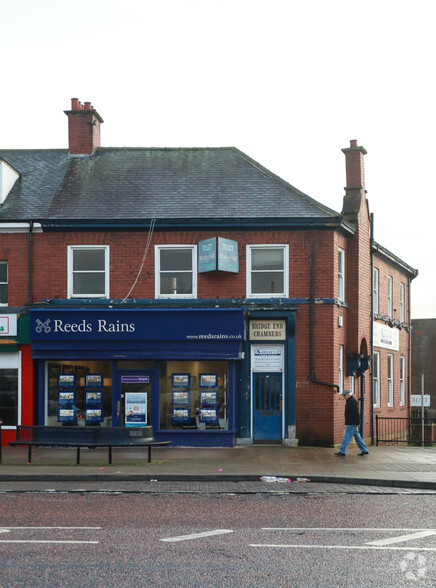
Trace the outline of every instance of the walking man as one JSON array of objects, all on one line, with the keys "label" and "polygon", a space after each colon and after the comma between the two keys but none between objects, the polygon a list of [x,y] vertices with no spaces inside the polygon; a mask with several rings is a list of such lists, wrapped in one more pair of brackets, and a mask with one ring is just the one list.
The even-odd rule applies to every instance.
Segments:
[{"label": "walking man", "polygon": [[346,449],[352,438],[354,436],[356,442],[361,452],[357,455],[364,456],[370,454],[359,432],[358,427],[360,420],[359,409],[358,404],[351,391],[347,389],[340,394],[346,399],[345,412],[345,419],[346,429],[342,443],[339,450],[335,455],[343,458],[346,454]]}]

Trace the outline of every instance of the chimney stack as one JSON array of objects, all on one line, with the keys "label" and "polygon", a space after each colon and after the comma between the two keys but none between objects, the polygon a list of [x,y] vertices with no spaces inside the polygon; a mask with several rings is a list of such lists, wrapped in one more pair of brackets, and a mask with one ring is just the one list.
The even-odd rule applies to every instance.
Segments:
[{"label": "chimney stack", "polygon": [[357,140],[350,140],[350,147],[342,149],[346,159],[346,182],[342,213],[349,221],[357,221],[363,202],[366,201],[364,158],[367,152],[365,148],[357,145]]},{"label": "chimney stack", "polygon": [[355,189],[360,189],[365,190],[364,158],[367,152],[363,147],[357,145],[357,140],[354,139],[350,141],[350,147],[342,149],[342,151],[345,155],[346,161],[346,190]]},{"label": "chimney stack", "polygon": [[71,110],[64,111],[68,118],[69,142],[69,153],[72,155],[91,155],[96,148],[100,146],[100,126],[104,121],[89,101],[83,104],[76,98],[71,98]]}]

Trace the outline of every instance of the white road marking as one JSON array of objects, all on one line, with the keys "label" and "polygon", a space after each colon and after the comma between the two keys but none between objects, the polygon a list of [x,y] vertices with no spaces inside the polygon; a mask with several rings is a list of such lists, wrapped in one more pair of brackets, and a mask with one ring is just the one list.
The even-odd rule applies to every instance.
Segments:
[{"label": "white road marking", "polygon": [[[22,543],[29,544],[27,543],[52,544],[98,544],[99,541],[71,540],[33,540],[29,539],[17,540],[0,540],[0,543]],[[22,527],[0,527],[0,533],[9,533],[15,530],[99,530],[101,527],[49,527],[44,526],[38,527],[28,527],[24,526]]]},{"label": "white road marking", "polygon": [[98,541],[76,541],[54,540],[0,540],[0,543],[32,543],[55,544],[98,544]]},{"label": "white road marking", "polygon": [[408,541],[425,537],[436,535],[436,531],[426,530],[427,531],[422,531],[414,533],[386,539],[382,539],[369,542],[367,542],[367,545],[381,546],[386,545]]},{"label": "white road marking", "polygon": [[77,527],[65,527],[55,526],[51,527],[45,526],[37,527],[15,526],[0,526],[0,533],[3,529],[6,530],[48,530],[52,529],[57,530],[55,529],[66,530],[90,530],[101,529],[101,527],[83,527],[85,526]]},{"label": "white road marking", "polygon": [[233,530],[221,529],[216,530],[197,533],[167,538],[160,539],[160,541],[167,542],[175,542],[194,539],[212,536],[230,533],[234,532]]},{"label": "white road marking", "polygon": [[298,528],[294,527],[286,528],[265,528],[265,527],[261,530],[278,531],[416,531],[414,532],[423,531],[427,531],[432,533],[436,533],[436,529],[410,528],[360,528],[356,527],[346,528],[317,528],[313,527],[305,528]]},{"label": "white road marking", "polygon": [[413,551],[436,551],[436,548],[432,548],[400,547],[376,546],[370,546],[366,545],[362,546],[352,546],[348,545],[344,546],[319,545],[297,544],[250,544],[251,547],[258,547],[281,548],[297,548],[320,549],[336,549],[353,550],[351,549],[360,550],[400,550],[409,551],[413,548]]}]

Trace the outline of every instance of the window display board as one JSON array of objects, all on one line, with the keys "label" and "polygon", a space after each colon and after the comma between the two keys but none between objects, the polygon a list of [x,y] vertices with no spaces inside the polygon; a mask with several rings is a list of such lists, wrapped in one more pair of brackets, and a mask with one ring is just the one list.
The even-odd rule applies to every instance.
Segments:
[{"label": "window display board", "polygon": [[103,374],[95,373],[85,373],[84,410],[85,423],[98,423],[103,422],[104,411],[103,410]]},{"label": "window display board", "polygon": [[88,423],[98,423],[103,421],[103,408],[101,407],[90,408],[86,407],[85,410],[85,422]]},{"label": "window display board", "polygon": [[218,408],[216,407],[210,407],[206,408],[204,407],[200,407],[199,416],[199,418],[200,422],[209,423],[211,422],[216,423],[218,422]]},{"label": "window display board", "polygon": [[76,391],[74,390],[58,390],[58,405],[61,406],[70,406],[68,405],[74,406],[76,402]]},{"label": "window display board", "polygon": [[102,389],[104,384],[103,378],[103,374],[98,374],[88,373],[86,374],[85,375],[85,388],[94,389]]},{"label": "window display board", "polygon": [[185,423],[190,421],[191,417],[191,412],[190,408],[191,400],[191,392],[190,388],[191,384],[191,377],[190,373],[173,373],[171,376],[171,382],[172,386],[171,397],[172,404],[171,413],[171,419],[173,423]]},{"label": "window display board", "polygon": [[147,392],[125,392],[125,426],[143,426],[147,425]]},{"label": "window display board", "polygon": [[218,374],[212,373],[199,373],[199,385],[200,389],[199,392],[200,398],[199,417],[199,421],[205,423],[218,423]]},{"label": "window display board", "polygon": [[88,405],[102,405],[103,403],[103,391],[99,390],[85,390],[85,404]]},{"label": "window display board", "polygon": [[67,423],[75,423],[76,421],[76,410],[74,406],[68,407],[64,407],[58,406],[58,422]]},{"label": "window display board", "polygon": [[58,392],[57,415],[57,421],[63,423],[76,423],[76,409],[75,405],[76,401],[76,378],[75,374],[70,374],[60,373],[58,376]]},{"label": "window display board", "polygon": [[172,409],[172,422],[175,423],[189,423],[191,419],[191,413],[190,408],[185,408],[173,406]]}]

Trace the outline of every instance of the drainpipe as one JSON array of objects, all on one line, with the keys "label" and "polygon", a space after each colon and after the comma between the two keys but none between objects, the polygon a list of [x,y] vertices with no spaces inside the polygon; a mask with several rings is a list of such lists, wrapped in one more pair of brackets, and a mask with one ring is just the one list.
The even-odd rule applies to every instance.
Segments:
[{"label": "drainpipe", "polygon": [[373,340],[374,326],[374,274],[373,244],[374,240],[374,213],[371,213],[370,218],[371,223],[370,226],[370,259],[371,279],[370,308],[370,318],[371,322],[370,329],[370,344],[371,366],[370,375],[371,373],[370,390],[371,406],[370,415],[371,413],[370,423],[371,443],[374,444],[374,397],[373,374],[373,361],[372,361],[374,350]]},{"label": "drainpipe", "polygon": [[408,376],[408,384],[407,389],[408,409],[409,431],[409,445],[411,442],[411,328],[412,330],[411,323],[411,280],[409,276],[408,281],[408,310],[407,308],[408,316],[408,370],[407,368]]},{"label": "drainpipe", "polygon": [[327,386],[334,388],[339,392],[339,386],[332,383],[327,382],[316,379],[314,372],[314,337],[313,333],[314,311],[314,294],[315,262],[315,245],[316,247],[315,239],[313,239],[312,244],[311,274],[310,289],[310,374],[309,378],[311,382],[322,385]]},{"label": "drainpipe", "polygon": [[33,288],[32,261],[32,246],[33,244],[32,239],[32,235],[34,223],[34,221],[29,221],[29,305],[33,304],[32,303],[33,295]]}]

